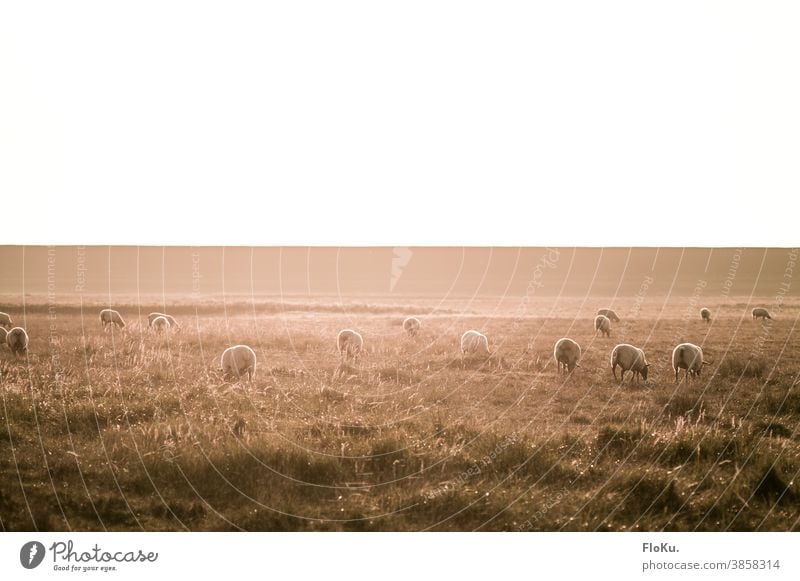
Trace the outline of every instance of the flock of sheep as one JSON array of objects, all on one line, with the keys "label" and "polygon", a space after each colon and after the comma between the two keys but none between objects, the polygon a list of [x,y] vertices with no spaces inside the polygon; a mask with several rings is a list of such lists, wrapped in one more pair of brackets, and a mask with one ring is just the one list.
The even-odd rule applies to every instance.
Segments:
[{"label": "flock of sheep", "polygon": [[[625,372],[631,371],[638,384],[640,377],[647,381],[649,364],[642,349],[629,344],[617,344],[612,351],[610,363],[615,380],[617,367],[621,368],[620,383],[623,384]],[[681,343],[674,348],[672,354],[672,365],[675,375],[675,382],[679,383],[679,370],[685,370],[685,378],[699,376],[704,366],[709,364],[704,358],[702,349],[693,343]],[[557,341],[554,348],[554,357],[558,364],[558,372],[570,373],[578,366],[581,356],[580,344],[569,338],[562,338]],[[595,318],[595,330],[605,336],[610,338],[611,322],[620,322],[619,318],[612,309],[600,309]],[[752,310],[752,319],[773,319],[766,308],[757,307]],[[711,311],[705,307],[700,310],[701,319],[707,323],[711,322]]]},{"label": "flock of sheep", "polygon": [[[647,381],[649,364],[642,349],[629,344],[617,344],[611,352],[610,364],[615,380],[617,367],[621,368],[620,385],[624,380],[625,373],[630,371],[638,384],[640,377]],[[679,370],[685,370],[685,378],[699,376],[704,366],[709,364],[704,358],[702,349],[693,343],[681,343],[674,348],[672,354],[672,365],[675,375],[675,382],[679,383]],[[558,372],[570,373],[578,366],[581,356],[580,344],[569,338],[562,338],[557,341],[554,348],[554,357],[558,364]],[[611,323],[621,321],[612,309],[600,309],[595,318],[595,330],[605,336],[610,338]],[[757,307],[752,310],[752,319],[773,319],[766,308]],[[707,323],[711,322],[711,311],[705,307],[700,310],[701,319]]]},{"label": "flock of sheep", "polygon": [[[640,377],[647,381],[649,363],[642,349],[629,344],[618,344],[611,352],[611,367],[615,380],[617,367],[621,368],[620,385],[624,380],[625,373],[631,371],[638,384]],[[220,369],[227,378],[242,378],[246,375],[249,381],[254,380],[256,369],[256,355],[253,349],[246,345],[236,345],[225,349],[220,360]],[[699,376],[706,362],[701,347],[690,343],[681,343],[674,348],[672,355],[672,366],[675,373],[675,382],[679,382],[679,370],[684,369],[686,378]],[[6,343],[15,356],[26,355],[29,339],[26,331],[20,327],[14,327],[12,319],[7,313],[0,312],[0,344]],[[557,362],[559,373],[572,373],[579,364],[581,357],[581,345],[567,337],[558,340],[554,347],[554,357]],[[337,336],[337,349],[343,361],[357,361],[362,351],[364,343],[362,336],[352,329],[343,329]],[[462,359],[469,355],[490,356],[488,338],[476,330],[468,330],[461,336],[460,349]],[[175,318],[167,314],[155,312],[148,315],[148,325],[156,333],[161,334],[180,327]],[[612,309],[599,309],[594,321],[595,331],[610,338],[611,323],[621,321]],[[99,316],[104,331],[110,327],[125,328],[125,321],[117,310],[103,309]],[[421,328],[420,319],[409,317],[403,321],[403,329],[410,336],[415,336]],[[752,319],[771,319],[769,312],[763,306],[752,309]],[[710,309],[701,308],[700,313],[703,322],[711,322]]]}]

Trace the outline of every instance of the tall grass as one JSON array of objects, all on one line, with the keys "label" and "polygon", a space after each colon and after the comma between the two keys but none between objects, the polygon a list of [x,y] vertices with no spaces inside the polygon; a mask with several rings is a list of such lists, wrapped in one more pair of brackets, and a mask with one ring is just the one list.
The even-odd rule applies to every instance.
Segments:
[{"label": "tall grass", "polygon": [[[548,347],[563,334],[564,320],[521,322],[491,335],[499,350],[490,359],[459,359],[451,321],[430,322],[421,337],[411,341],[398,331],[395,316],[381,314],[395,305],[378,305],[370,319],[360,319],[370,345],[361,362],[342,365],[330,339],[343,322],[321,316],[292,320],[223,318],[212,308],[161,343],[141,328],[113,334],[91,329],[77,340],[48,345],[46,321],[31,325],[32,347],[27,361],[0,352],[0,521],[4,530],[581,530],[794,530],[797,526],[800,394],[789,370],[798,366],[797,353],[766,353],[753,361],[728,356],[700,379],[675,385],[669,372],[654,372],[646,386],[619,386],[608,373],[606,345],[597,343],[589,323],[573,336],[587,347],[580,368],[569,377],[557,376]],[[216,372],[217,356],[232,340],[251,343],[260,357],[255,382],[227,382]],[[648,358],[669,352],[671,322],[652,321]],[[718,353],[736,331],[717,318],[706,340]],[[79,316],[67,309],[58,320],[63,338],[81,327]],[[767,379],[774,359],[783,371]]]}]

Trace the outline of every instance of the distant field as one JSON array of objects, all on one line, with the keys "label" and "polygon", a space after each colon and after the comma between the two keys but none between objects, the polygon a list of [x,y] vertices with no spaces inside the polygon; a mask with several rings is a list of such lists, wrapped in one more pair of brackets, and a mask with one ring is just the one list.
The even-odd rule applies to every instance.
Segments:
[{"label": "distant field", "polygon": [[[32,337],[28,358],[15,360],[5,345],[0,350],[0,529],[5,530],[570,530],[762,530],[800,530],[800,437],[799,332],[800,300],[788,299],[777,309],[771,299],[731,298],[694,304],[687,298],[452,299],[376,297],[362,298],[195,300],[187,296],[139,305],[135,296],[115,301],[129,325],[123,332],[103,333],[97,315],[103,300],[57,302],[51,309],[43,297],[27,297],[25,307],[6,296],[0,304]],[[611,348],[624,341],[644,348],[652,365],[648,384],[617,386],[608,367]],[[259,357],[254,384],[225,383],[216,370],[221,351],[238,342],[252,346]],[[701,344],[712,363],[698,380],[676,386],[670,365],[671,349],[682,340]],[[366,351],[359,366],[342,368],[334,344],[337,331],[348,326],[364,334]],[[574,338],[583,348],[581,367],[570,377],[558,376],[552,346],[562,335]],[[488,334],[493,357],[461,362],[457,347],[460,334],[471,327]],[[183,329],[161,340],[146,329],[146,314],[164,309],[178,317]],[[622,317],[608,340],[594,335],[592,320],[597,308],[609,306]],[[410,313],[424,323],[419,337],[405,338],[400,323]],[[765,323],[752,321],[750,309],[758,304],[772,309],[775,319]],[[699,307],[712,309],[712,324],[701,322]]]}]

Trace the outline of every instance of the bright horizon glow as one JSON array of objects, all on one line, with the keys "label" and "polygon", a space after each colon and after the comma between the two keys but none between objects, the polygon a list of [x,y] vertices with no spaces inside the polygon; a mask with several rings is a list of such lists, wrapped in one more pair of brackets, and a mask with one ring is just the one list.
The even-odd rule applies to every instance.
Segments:
[{"label": "bright horizon glow", "polygon": [[0,11],[0,185],[5,209],[0,244],[511,245],[796,246],[800,117],[800,6],[792,2],[564,2],[555,4],[454,2],[299,2],[284,4],[147,1],[128,6],[98,2],[6,3]]}]

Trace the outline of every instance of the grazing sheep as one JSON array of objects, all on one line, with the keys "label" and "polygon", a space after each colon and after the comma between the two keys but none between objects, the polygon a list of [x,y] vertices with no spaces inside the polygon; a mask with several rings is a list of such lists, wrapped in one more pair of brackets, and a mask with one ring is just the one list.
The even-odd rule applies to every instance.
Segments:
[{"label": "grazing sheep", "polygon": [[13,322],[10,316],[6,313],[0,311],[0,325],[4,328],[11,329],[13,326]]},{"label": "grazing sheep", "polygon": [[561,373],[563,368],[564,373],[572,373],[575,368],[580,366],[579,363],[581,355],[581,349],[578,343],[569,338],[561,338],[555,343],[554,350],[554,356],[558,364],[558,372]]},{"label": "grazing sheep", "polygon": [[170,329],[174,328],[179,329],[180,327],[176,320],[173,316],[163,313],[153,312],[148,315],[148,325],[152,328],[155,320],[159,317],[163,317],[168,321]]},{"label": "grazing sheep", "polygon": [[614,322],[619,322],[620,320],[616,313],[611,309],[599,309],[596,314],[604,316],[608,318]]},{"label": "grazing sheep", "polygon": [[109,325],[112,325],[121,328],[125,328],[125,323],[118,311],[111,309],[103,309],[100,313],[100,321],[105,331]]},{"label": "grazing sheep", "polygon": [[421,326],[420,322],[417,318],[413,317],[407,317],[403,322],[403,328],[409,336],[414,336],[418,333]]},{"label": "grazing sheep", "polygon": [[25,355],[27,352],[28,344],[29,340],[26,331],[22,328],[16,327],[8,331],[6,338],[7,344],[16,357],[20,354]]},{"label": "grazing sheep", "polygon": [[752,316],[754,320],[759,319],[759,318],[763,320],[769,319],[771,320],[772,318],[766,308],[761,307],[757,307],[752,309]]},{"label": "grazing sheep", "polygon": [[339,332],[337,336],[337,348],[341,356],[345,361],[351,358],[355,361],[358,359],[363,348],[363,337],[357,332],[350,329],[344,329]]},{"label": "grazing sheep", "polygon": [[672,354],[672,365],[675,372],[675,383],[679,382],[679,369],[685,369],[686,373],[685,377],[693,376],[699,376],[704,366],[710,363],[704,361],[702,349],[698,346],[690,343],[682,343],[675,347]]},{"label": "grazing sheep", "polygon": [[711,323],[711,311],[707,308],[702,308],[700,311],[701,316],[703,321],[707,323]]},{"label": "grazing sheep", "polygon": [[8,336],[8,331],[2,326],[0,326],[0,345],[2,345],[6,344],[7,334]]},{"label": "grazing sheep", "polygon": [[631,371],[638,384],[640,375],[647,382],[648,369],[649,365],[647,362],[644,351],[641,349],[629,344],[619,344],[613,350],[611,356],[611,366],[615,381],[617,365],[621,367],[620,385],[623,384],[625,371]]},{"label": "grazing sheep", "polygon": [[157,333],[162,333],[170,330],[171,325],[168,319],[164,316],[158,316],[151,322],[150,327]]},{"label": "grazing sheep", "polygon": [[488,356],[490,355],[487,337],[479,332],[474,330],[469,330],[462,335],[460,341],[460,346],[462,358],[467,354],[476,354]]},{"label": "grazing sheep", "polygon": [[252,348],[246,345],[237,345],[227,348],[223,353],[221,359],[221,369],[226,379],[239,379],[246,373],[250,382],[254,379],[256,371],[256,355]]},{"label": "grazing sheep", "polygon": [[600,331],[604,336],[610,337],[610,333],[611,323],[610,319],[604,315],[598,315],[595,319],[595,327],[596,331]]}]

